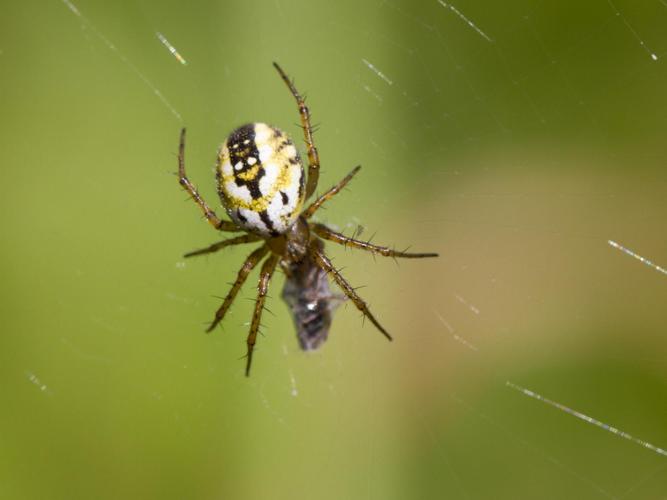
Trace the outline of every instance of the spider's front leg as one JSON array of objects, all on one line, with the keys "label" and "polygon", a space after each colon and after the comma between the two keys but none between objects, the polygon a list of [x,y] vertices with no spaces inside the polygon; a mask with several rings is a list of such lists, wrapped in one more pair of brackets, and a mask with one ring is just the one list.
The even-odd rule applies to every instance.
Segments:
[{"label": "spider's front leg", "polygon": [[274,254],[265,261],[261,269],[258,287],[258,294],[255,305],[250,331],[247,340],[247,353],[246,376],[249,376],[254,347],[259,329],[262,312],[264,308],[264,304],[268,290],[268,286],[280,257]]},{"label": "spider's front leg", "polygon": [[186,175],[185,171],[184,158],[186,128],[182,128],[180,136],[178,160],[178,164],[179,168],[178,172],[180,185],[184,188],[199,207],[210,224],[217,229],[223,231],[231,231],[229,232],[242,231],[235,224],[230,221],[221,220],[216,214],[208,205],[201,196]]},{"label": "spider's front leg", "polygon": [[231,246],[259,241],[263,239],[259,236],[248,233],[247,234],[224,240],[214,243],[207,247],[189,252],[184,255],[185,258],[201,255],[217,252],[223,248]]},{"label": "spider's front leg", "polygon": [[312,254],[317,265],[329,274],[343,291],[348,298],[354,303],[358,310],[362,312],[364,316],[368,318],[388,340],[392,340],[391,336],[379,323],[372,314],[364,300],[358,296],[353,287],[346,281],[324,253],[319,249],[317,245],[313,243],[310,247]]},{"label": "spider's front leg", "polygon": [[438,257],[438,253],[413,253],[394,250],[390,248],[351,238],[332,230],[323,224],[317,223],[311,223],[310,227],[313,232],[322,238],[341,245],[368,251],[374,254],[381,255],[386,257],[401,258],[421,258]]},{"label": "spider's front leg", "polygon": [[205,331],[208,333],[212,331],[222,320],[234,300],[240,289],[250,273],[254,268],[268,252],[269,248],[265,245],[263,245],[251,253],[244,263],[231,289],[220,307],[216,312],[215,317],[208,329]]}]

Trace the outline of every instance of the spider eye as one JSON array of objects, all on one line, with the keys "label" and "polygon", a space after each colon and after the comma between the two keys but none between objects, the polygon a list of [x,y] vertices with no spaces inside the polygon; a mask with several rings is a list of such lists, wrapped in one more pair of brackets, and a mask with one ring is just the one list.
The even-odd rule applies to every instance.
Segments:
[{"label": "spider eye", "polygon": [[301,159],[295,146],[286,134],[280,130],[263,123],[251,123],[238,128],[230,134],[219,153],[217,165],[218,189],[223,205],[234,222],[248,231],[265,236],[274,236],[285,233],[298,217],[304,202],[304,171]]}]

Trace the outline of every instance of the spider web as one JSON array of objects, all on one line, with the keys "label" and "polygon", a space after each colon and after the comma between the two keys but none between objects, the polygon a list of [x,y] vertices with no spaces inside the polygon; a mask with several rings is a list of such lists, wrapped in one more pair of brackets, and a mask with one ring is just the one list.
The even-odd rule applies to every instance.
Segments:
[{"label": "spider web", "polygon": [[[665,167],[667,3],[660,1],[527,2],[433,1],[316,2],[202,3],[195,8],[149,1],[103,5],[77,0],[9,4],[0,35],[4,120],[6,242],[4,256],[2,373],[5,383],[0,493],[7,498],[137,497],[324,498],[662,498],[667,493],[667,390],[665,320],[667,241],[664,236],[667,190]],[[322,164],[320,192],[361,163],[361,173],[317,217],[338,230],[396,248],[440,252],[438,260],[392,262],[327,244],[327,252],[396,340],[390,344],[348,303],[338,309],[325,348],[311,354],[300,353],[281,294],[282,275],[272,281],[250,379],[243,377],[245,342],[255,294],[254,272],[222,326],[209,336],[202,331],[253,245],[226,249],[222,254],[191,260],[179,256],[218,239],[179,187],[174,176],[179,128],[187,124],[186,166],[208,203],[218,207],[211,169],[216,148],[232,128],[252,120],[276,124],[300,141],[297,107],[270,65],[277,60],[309,98]]]}]

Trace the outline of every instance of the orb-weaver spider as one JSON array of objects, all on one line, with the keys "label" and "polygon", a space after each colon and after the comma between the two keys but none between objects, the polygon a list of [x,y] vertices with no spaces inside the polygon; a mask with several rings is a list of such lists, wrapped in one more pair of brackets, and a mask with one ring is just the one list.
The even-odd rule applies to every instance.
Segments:
[{"label": "orb-weaver spider", "polygon": [[272,63],[294,97],[298,106],[308,157],[308,171],[307,180],[298,150],[283,131],[263,123],[252,123],[241,126],[232,132],[218,151],[216,169],[218,194],[231,221],[220,219],[204,200],[187,177],[184,164],[185,128],[181,130],[178,159],[180,184],[197,204],[210,224],[219,231],[246,233],[189,253],[185,257],[212,253],[229,246],[262,241],[261,245],[248,256],[231,288],[207,330],[211,331],[221,322],[251,271],[266,257],[260,271],[257,297],[247,340],[246,377],[250,373],[253,351],[270,281],[278,263],[286,275],[283,297],[291,308],[301,347],[305,350],[316,349],[327,338],[333,307],[344,298],[330,292],[327,277],[331,276],[344,293],[387,339],[393,339],[371,313],[367,305],[333,265],[323,250],[323,239],[383,256],[406,258],[436,257],[437,253],[410,253],[398,251],[348,237],[310,219],[321,206],[344,188],[361,167],[356,167],[343,179],[302,210],[305,201],[313,195],[318,183],[320,161],[314,142],[309,110],[293,83],[277,63]]}]

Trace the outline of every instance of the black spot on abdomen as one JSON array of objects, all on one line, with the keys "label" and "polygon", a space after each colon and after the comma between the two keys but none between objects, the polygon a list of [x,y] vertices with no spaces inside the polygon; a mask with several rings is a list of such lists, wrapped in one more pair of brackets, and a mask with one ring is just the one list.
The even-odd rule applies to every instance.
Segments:
[{"label": "black spot on abdomen", "polygon": [[237,217],[241,222],[245,223],[247,222],[247,218],[240,213],[240,210],[237,209],[236,213]]},{"label": "black spot on abdomen", "polygon": [[253,199],[258,199],[262,197],[262,194],[260,188],[259,183],[261,179],[265,174],[264,168],[260,166],[254,179],[249,180],[245,180],[239,177],[235,177],[235,181],[236,185],[240,187],[245,186],[249,189],[250,194]]},{"label": "black spot on abdomen", "polygon": [[272,221],[269,216],[266,210],[262,210],[264,211],[259,212],[259,216],[262,221],[266,226],[269,232],[272,236],[277,236],[279,233],[276,231]]}]

